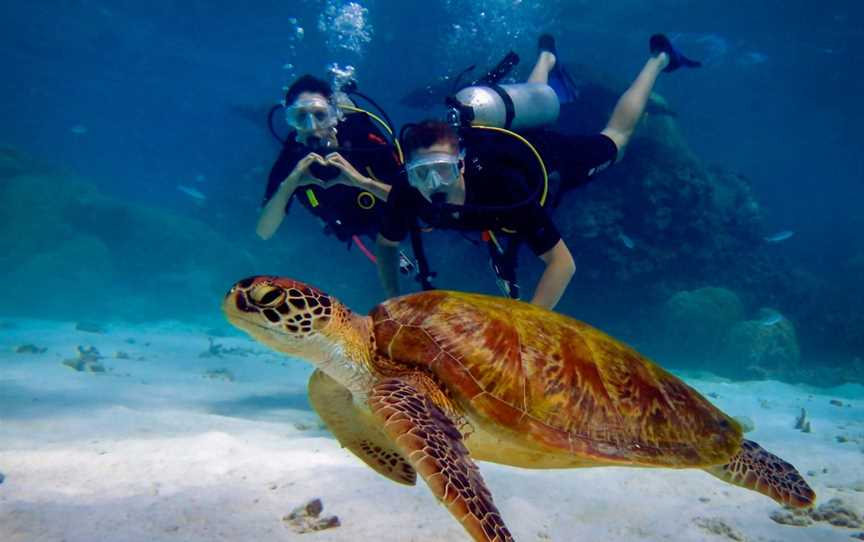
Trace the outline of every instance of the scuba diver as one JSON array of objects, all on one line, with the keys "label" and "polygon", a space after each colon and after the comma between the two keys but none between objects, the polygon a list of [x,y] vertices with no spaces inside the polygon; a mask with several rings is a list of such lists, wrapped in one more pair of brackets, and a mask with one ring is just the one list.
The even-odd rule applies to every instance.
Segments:
[{"label": "scuba diver", "polygon": [[[363,245],[361,236],[372,238],[377,234],[392,182],[398,176],[402,166],[398,145],[394,146],[373,121],[377,121],[387,131],[392,133],[388,125],[372,113],[356,108],[350,100],[339,101],[330,86],[324,81],[308,74],[297,79],[287,90],[284,103],[287,122],[292,130],[283,143],[283,147],[270,172],[256,232],[265,241],[278,230],[296,195],[303,206],[324,222],[325,233],[334,235],[342,242],[357,244],[361,251],[374,263],[374,254]],[[403,270],[412,263],[402,258]]]},{"label": "scuba diver", "polygon": [[[482,232],[493,248],[493,264],[510,264],[507,274],[495,269],[511,298],[519,295],[513,274],[519,243],[525,242],[546,265],[530,302],[551,309],[559,302],[575,271],[575,261],[549,214],[549,171],[558,173],[561,191],[579,185],[621,159],[660,73],[700,65],[679,53],[665,36],[657,33],[649,41],[650,56],[631,86],[621,95],[604,129],[595,135],[571,136],[530,126],[553,122],[566,95],[558,96],[554,85],[566,84],[561,69],[556,70],[557,54],[552,36],[540,36],[538,61],[527,84],[464,88],[451,101],[450,123],[432,119],[403,128],[402,148],[406,158],[405,174],[395,183],[389,195],[385,215],[377,240],[379,276],[388,298],[399,294],[398,275],[395,271],[398,246],[408,233],[426,227]],[[512,241],[505,246],[498,238],[507,236]]]}]

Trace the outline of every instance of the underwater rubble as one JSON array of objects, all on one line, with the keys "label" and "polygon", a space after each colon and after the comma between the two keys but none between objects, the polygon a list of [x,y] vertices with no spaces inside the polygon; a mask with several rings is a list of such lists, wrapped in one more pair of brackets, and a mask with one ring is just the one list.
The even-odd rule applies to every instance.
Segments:
[{"label": "underwater rubble", "polygon": [[95,346],[87,346],[77,345],[77,356],[74,358],[68,358],[63,360],[63,365],[79,372],[106,373],[106,367],[100,362],[104,357]]},{"label": "underwater rubble", "polygon": [[297,507],[288,514],[282,518],[293,531],[300,534],[328,529],[340,526],[340,522],[337,516],[331,516],[319,517],[324,508],[321,499],[317,498],[311,500],[304,504]]},{"label": "underwater rubble", "polygon": [[806,510],[792,510],[786,509],[774,511],[771,515],[771,519],[778,523],[797,526],[807,526],[817,522],[827,522],[834,526],[855,529],[864,528],[864,517],[849,504],[839,498],[833,498],[814,509]]}]

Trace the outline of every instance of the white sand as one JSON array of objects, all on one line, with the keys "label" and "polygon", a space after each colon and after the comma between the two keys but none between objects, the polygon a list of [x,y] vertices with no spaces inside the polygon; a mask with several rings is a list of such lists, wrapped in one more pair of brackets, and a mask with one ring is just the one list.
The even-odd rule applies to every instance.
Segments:
[{"label": "white sand", "polygon": [[[0,332],[0,471],[6,478],[0,486],[0,542],[194,541],[468,541],[461,527],[419,482],[415,489],[398,485],[372,472],[317,426],[317,418],[303,406],[308,369],[299,362],[282,358],[243,338],[216,339],[226,347],[252,348],[261,355],[199,358],[208,344],[203,330],[176,325],[111,328],[103,335],[75,331],[73,325],[30,321]],[[725,484],[703,472],[636,469],[590,469],[559,471],[529,471],[482,463],[481,469],[512,532],[518,541],[729,540],[699,527],[697,518],[718,518],[749,541],[848,541],[856,531],[821,523],[802,528],[780,525],[768,517],[780,507],[764,496]],[[728,383],[704,379],[688,381],[704,393],[717,393],[715,403],[731,415],[751,417],[757,429],[747,436],[797,466],[817,491],[820,503],[837,496],[863,514],[864,494],[850,489],[857,482],[864,482],[864,387],[848,386],[831,390],[806,390],[774,382]],[[342,527],[310,534],[296,534],[280,519],[296,506],[316,496],[324,501],[324,515],[337,514]],[[107,374],[78,373],[61,365],[62,359],[73,357],[77,345],[95,345],[106,358]],[[806,407],[814,430],[808,435],[791,428],[800,408]],[[237,376],[234,382],[204,378],[204,369],[227,368]],[[49,348],[44,354],[16,354],[13,348],[26,342]],[[837,443],[836,435],[846,435],[860,442]],[[138,359],[113,359],[119,349]],[[831,398],[853,406],[831,406]]]}]

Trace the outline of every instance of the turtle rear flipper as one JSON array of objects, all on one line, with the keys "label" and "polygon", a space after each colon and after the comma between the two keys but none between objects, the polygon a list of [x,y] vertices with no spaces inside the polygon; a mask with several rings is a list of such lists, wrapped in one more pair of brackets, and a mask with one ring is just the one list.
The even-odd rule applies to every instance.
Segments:
[{"label": "turtle rear flipper", "polygon": [[462,435],[449,417],[427,397],[406,380],[391,378],[382,381],[373,387],[369,397],[369,404],[374,414],[383,425],[384,432],[393,440],[425,480],[433,493],[477,542],[512,542],[513,538],[504,523],[493,501],[492,496],[462,440]]},{"label": "turtle rear flipper", "polygon": [[793,465],[770,453],[753,441],[743,440],[740,451],[725,465],[705,468],[704,470],[726,482],[758,492],[770,497],[781,504],[796,508],[811,508],[816,498],[814,492]]},{"label": "turtle rear flipper", "polygon": [[320,370],[315,370],[309,380],[309,398],[313,407],[343,447],[347,448],[374,470],[380,474],[400,484],[411,485],[416,484],[416,472],[404,456],[381,430],[379,422],[366,411],[360,409],[355,405],[350,391]]}]

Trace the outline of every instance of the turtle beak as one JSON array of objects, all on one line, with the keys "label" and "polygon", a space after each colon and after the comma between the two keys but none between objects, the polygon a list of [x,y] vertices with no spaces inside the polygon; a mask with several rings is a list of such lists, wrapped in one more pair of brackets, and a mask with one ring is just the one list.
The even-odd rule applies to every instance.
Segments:
[{"label": "turtle beak", "polygon": [[257,314],[258,310],[250,305],[246,292],[256,281],[260,277],[251,277],[235,283],[227,293],[223,299],[222,308],[227,318],[232,324],[237,325],[236,319],[245,315],[248,319],[250,314]]}]

